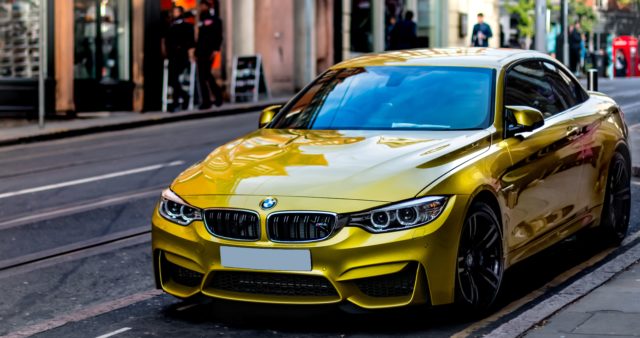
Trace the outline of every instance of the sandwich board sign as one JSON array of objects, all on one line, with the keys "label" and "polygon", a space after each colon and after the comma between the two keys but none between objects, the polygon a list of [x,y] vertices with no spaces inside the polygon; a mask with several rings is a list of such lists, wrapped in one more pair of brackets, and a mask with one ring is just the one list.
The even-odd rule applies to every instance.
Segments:
[{"label": "sandwich board sign", "polygon": [[231,81],[231,98],[232,102],[257,102],[261,94],[263,94],[270,99],[270,93],[265,78],[261,55],[257,55],[235,56],[233,60],[232,76]]}]

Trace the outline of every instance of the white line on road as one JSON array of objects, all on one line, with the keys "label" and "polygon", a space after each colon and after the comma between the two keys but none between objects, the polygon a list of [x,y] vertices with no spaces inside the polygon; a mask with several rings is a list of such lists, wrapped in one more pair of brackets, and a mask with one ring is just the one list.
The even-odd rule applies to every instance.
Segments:
[{"label": "white line on road", "polygon": [[98,336],[95,338],[105,338],[113,336],[127,331],[132,329],[129,327],[126,327],[119,329],[103,335]]},{"label": "white line on road", "polygon": [[624,113],[631,113],[630,109],[631,110],[632,110],[636,108],[640,107],[640,102],[636,102],[634,103],[625,105],[621,105],[622,108]]},{"label": "white line on road", "polygon": [[200,304],[194,303],[192,304],[191,304],[183,306],[177,308],[177,309],[175,310],[180,312],[194,307]]},{"label": "white line on road", "polygon": [[69,181],[48,185],[4,193],[0,194],[0,199],[26,194],[38,192],[71,186],[87,183],[119,177],[129,175],[162,169],[168,167],[178,166],[184,164],[184,161],[172,161],[174,162],[153,165],[107,174]]}]

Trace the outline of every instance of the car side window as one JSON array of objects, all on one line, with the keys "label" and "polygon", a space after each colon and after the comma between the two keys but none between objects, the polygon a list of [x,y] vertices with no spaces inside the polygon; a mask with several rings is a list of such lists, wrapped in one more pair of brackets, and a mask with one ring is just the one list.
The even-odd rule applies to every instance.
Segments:
[{"label": "car side window", "polygon": [[582,89],[579,84],[575,81],[561,69],[556,65],[550,62],[543,62],[546,76],[552,84],[552,88],[554,89],[559,101],[562,101],[567,107],[567,109],[575,106],[585,101],[585,96]]},{"label": "car side window", "polygon": [[[505,106],[516,105],[533,107],[541,111],[546,118],[554,115],[566,109],[566,106],[560,102],[552,87],[551,83],[545,78],[545,72],[541,62],[537,61],[529,61],[518,64],[507,71],[506,76],[504,95],[504,102]],[[508,114],[506,119],[509,120]]]}]

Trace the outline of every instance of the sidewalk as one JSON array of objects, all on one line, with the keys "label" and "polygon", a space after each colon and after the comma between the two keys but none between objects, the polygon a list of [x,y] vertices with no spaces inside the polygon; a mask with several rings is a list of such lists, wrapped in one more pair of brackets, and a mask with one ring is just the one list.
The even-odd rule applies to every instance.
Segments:
[{"label": "sidewalk", "polygon": [[77,118],[69,120],[59,119],[46,121],[45,128],[41,129],[37,126],[37,121],[28,121],[17,119],[0,119],[0,146],[55,139],[107,131],[126,129],[185,120],[196,119],[257,111],[261,110],[270,105],[285,103],[289,98],[281,97],[252,103],[228,103],[220,107],[202,111],[201,110],[187,111],[175,113],[149,112],[144,113],[124,112],[79,113]]},{"label": "sidewalk", "polygon": [[531,330],[524,336],[528,338],[538,338],[561,337],[569,338],[588,337],[640,337],[640,262],[637,262],[608,282],[593,291],[578,301],[563,309],[554,315],[540,327]]}]

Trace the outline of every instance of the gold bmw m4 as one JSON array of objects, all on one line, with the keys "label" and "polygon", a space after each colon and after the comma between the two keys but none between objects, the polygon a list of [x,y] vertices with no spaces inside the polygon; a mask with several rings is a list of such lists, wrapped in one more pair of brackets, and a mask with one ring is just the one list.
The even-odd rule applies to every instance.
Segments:
[{"label": "gold bmw m4", "polygon": [[500,290],[505,269],[586,227],[592,227],[613,245],[620,242],[627,232],[630,208],[630,154],[623,112],[612,99],[600,93],[586,91],[566,68],[544,54],[529,51],[462,48],[400,51],[359,57],[331,67],[282,107],[273,106],[263,111],[257,130],[217,148],[204,159],[186,170],[165,190],[152,218],[152,245],[157,286],[181,299],[200,294],[216,298],[262,303],[317,304],[348,302],[367,309],[423,304],[437,305],[455,303],[480,311],[491,306]]}]

